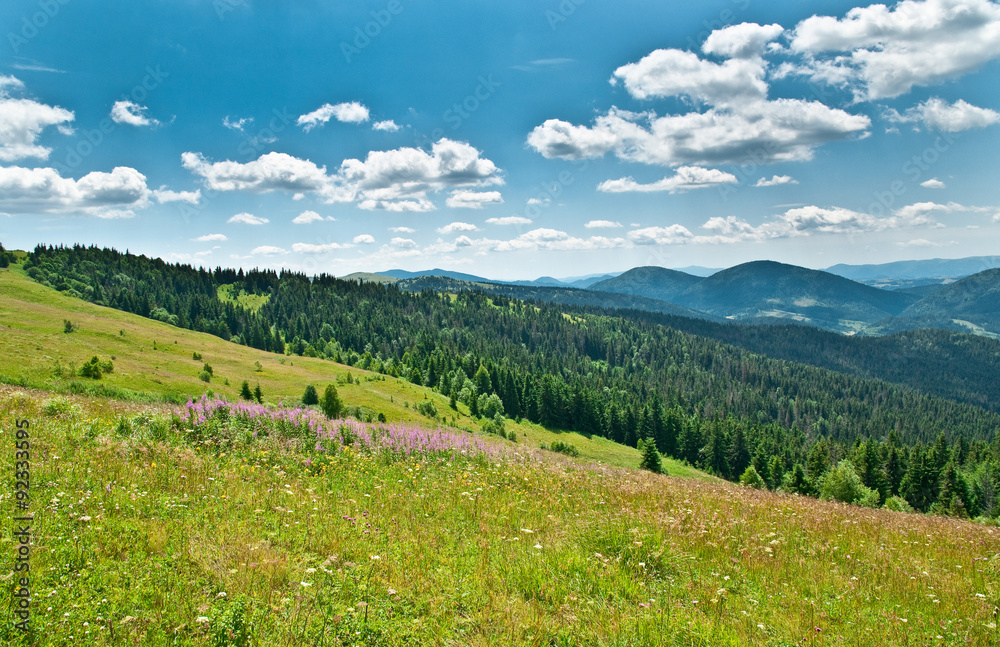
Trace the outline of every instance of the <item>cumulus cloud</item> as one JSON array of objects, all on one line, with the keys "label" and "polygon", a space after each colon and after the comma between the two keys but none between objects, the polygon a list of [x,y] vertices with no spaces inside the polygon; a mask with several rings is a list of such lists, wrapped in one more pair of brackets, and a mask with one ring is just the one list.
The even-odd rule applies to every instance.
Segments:
[{"label": "cumulus cloud", "polygon": [[322,216],[315,211],[307,210],[301,213],[292,220],[292,224],[308,224],[321,221],[335,221],[335,218]]},{"label": "cumulus cloud", "polygon": [[618,193],[625,192],[661,192],[666,191],[672,194],[685,191],[721,185],[738,183],[737,178],[732,174],[716,169],[710,169],[694,166],[680,166],[674,175],[650,184],[639,184],[631,177],[605,181],[598,185],[597,190],[604,192]]},{"label": "cumulus cloud", "polygon": [[414,233],[417,231],[410,227],[404,226],[398,226],[394,227],[390,227],[388,230],[394,233]]},{"label": "cumulus cloud", "polygon": [[295,243],[291,246],[293,251],[299,253],[322,253],[339,250],[352,248],[354,245],[331,242],[332,243],[321,244]]},{"label": "cumulus cloud", "polygon": [[129,167],[116,167],[110,172],[91,172],[77,180],[61,177],[58,171],[52,168],[26,168],[13,166],[0,168],[0,212],[10,215],[25,214],[80,214],[106,218],[125,218],[134,216],[134,210],[148,206],[150,194],[144,175]]},{"label": "cumulus cloud", "polygon": [[52,149],[37,144],[38,139],[44,129],[54,125],[67,135],[71,131],[67,125],[75,119],[74,112],[65,109],[40,103],[29,99],[12,97],[11,93],[17,93],[23,90],[23,83],[15,77],[0,75],[0,161],[10,162],[26,158],[48,159]]},{"label": "cumulus cloud", "polygon": [[764,178],[760,178],[754,186],[757,187],[770,187],[791,184],[798,184],[798,181],[790,176],[784,175],[774,175],[771,179]]},{"label": "cumulus cloud", "polygon": [[819,81],[852,88],[858,101],[889,98],[907,93],[915,86],[929,86],[961,76],[1000,56],[1000,4],[989,0],[905,0],[890,7],[884,4],[853,8],[841,19],[828,16],[814,16],[801,22],[795,27],[790,47],[792,51],[810,59],[799,70]]},{"label": "cumulus cloud", "polygon": [[279,247],[266,245],[264,246],[258,246],[251,251],[251,255],[264,255],[269,256],[287,254],[287,250]]},{"label": "cumulus cloud", "polygon": [[197,237],[198,238],[191,239],[196,242],[220,242],[227,241],[228,237],[226,235],[219,233],[221,234],[209,234]]},{"label": "cumulus cloud", "polygon": [[372,129],[376,131],[396,132],[401,128],[392,120],[384,120],[373,123]]},{"label": "cumulus cloud", "polygon": [[[246,163],[230,161],[210,162],[201,153],[187,152],[182,155],[182,166],[203,179],[206,187],[220,191],[245,191],[255,193],[286,191],[296,194],[315,193],[328,203],[356,202],[361,209],[372,210],[426,212],[435,208],[426,194],[451,189],[478,188],[504,184],[500,172],[493,162],[481,156],[478,150],[466,143],[442,139],[432,145],[430,152],[415,148],[402,148],[386,151],[371,151],[363,161],[356,159],[346,159],[335,173],[328,173],[325,167],[284,153],[272,152]],[[464,207],[474,202],[486,204],[496,201],[492,191],[483,194],[464,196]]]},{"label": "cumulus cloud", "polygon": [[500,192],[496,191],[479,192],[466,190],[457,190],[452,192],[446,202],[446,206],[453,208],[461,208],[480,209],[491,205],[502,204],[503,200]]},{"label": "cumulus cloud", "polygon": [[942,189],[946,188],[946,184],[942,181],[937,178],[932,178],[925,181],[920,184],[921,187],[932,189]]},{"label": "cumulus cloud", "polygon": [[485,223],[490,224],[503,226],[510,225],[525,225],[530,224],[534,221],[528,218],[519,216],[509,216],[505,217],[495,217],[487,219]]},{"label": "cumulus cloud", "polygon": [[583,226],[588,229],[601,228],[619,228],[623,227],[622,223],[616,221],[604,220],[591,220]]},{"label": "cumulus cloud", "polygon": [[354,237],[353,242],[356,244],[373,244],[377,241],[375,239],[372,235],[366,234],[362,234]]},{"label": "cumulus cloud", "polygon": [[542,206],[546,206],[551,203],[551,198],[536,198],[534,197],[527,200],[527,205]]},{"label": "cumulus cloud", "polygon": [[1000,113],[993,110],[974,106],[961,99],[951,104],[940,98],[932,98],[900,114],[894,110],[890,110],[885,114],[889,120],[896,123],[919,123],[931,129],[947,132],[958,132],[975,128],[983,128],[1000,122]]},{"label": "cumulus cloud", "polygon": [[345,123],[363,123],[369,120],[370,116],[368,108],[356,101],[347,103],[331,104],[327,103],[314,111],[298,117],[297,124],[307,132],[314,128],[325,124],[332,118]]},{"label": "cumulus cloud", "polygon": [[401,249],[414,249],[418,246],[416,242],[411,239],[408,239],[400,237],[395,237],[391,239],[390,244],[392,246]]},{"label": "cumulus cloud", "polygon": [[262,225],[268,223],[270,219],[259,217],[249,213],[244,212],[236,214],[227,220],[227,223],[255,225]]},{"label": "cumulus cloud", "polygon": [[158,189],[152,190],[152,194],[158,203],[185,202],[191,204],[198,204],[201,197],[200,189],[193,191],[175,191],[167,189],[164,185]]},{"label": "cumulus cloud", "polygon": [[648,227],[635,230],[629,231],[627,235],[632,242],[637,245],[670,245],[687,243],[693,238],[693,234],[685,227],[679,224],[675,224],[665,227]]},{"label": "cumulus cloud", "polygon": [[865,135],[871,123],[869,117],[831,108],[819,102],[793,99],[780,99],[772,101],[749,101],[742,105],[660,117],[652,113],[634,113],[613,108],[606,114],[598,117],[592,127],[576,126],[553,118],[532,130],[527,143],[545,157],[573,160],[597,157],[613,152],[622,161],[661,165],[742,163],[752,159],[757,163],[810,160],[816,147],[825,143]]},{"label": "cumulus cloud", "polygon": [[122,100],[114,103],[110,112],[111,119],[116,123],[129,125],[138,127],[151,126],[156,126],[161,123],[157,120],[146,116],[147,107],[140,105],[128,100]]},{"label": "cumulus cloud", "polygon": [[767,46],[775,40],[785,31],[780,24],[762,25],[744,22],[738,25],[732,25],[713,31],[705,41],[702,47],[702,52],[728,58],[742,59],[758,57],[763,54]]},{"label": "cumulus cloud", "polygon": [[701,59],[697,54],[677,49],[662,49],[654,51],[635,63],[627,64],[615,70],[612,79],[613,83],[622,82],[630,94],[637,99],[682,96],[714,105],[722,105],[750,100],[761,100],[767,95],[768,86],[764,79],[765,65],[761,59],[729,59],[720,64]]},{"label": "cumulus cloud", "polygon": [[525,233],[512,240],[504,241],[483,241],[490,249],[501,252],[510,251],[539,250],[566,251],[585,251],[603,249],[608,249],[625,246],[626,242],[623,238],[612,238],[597,236],[586,238],[579,238],[570,235],[566,232],[549,228],[539,228]]},{"label": "cumulus cloud", "polygon": [[479,229],[473,224],[462,222],[453,222],[437,229],[437,232],[444,235],[461,232],[475,231]]},{"label": "cumulus cloud", "polygon": [[325,167],[320,167],[308,160],[302,160],[285,153],[273,152],[265,154],[255,160],[245,163],[226,161],[210,163],[200,153],[186,152],[181,155],[183,167],[196,175],[201,177],[208,188],[218,191],[232,191],[236,190],[261,193],[279,190],[298,192],[321,190],[328,182]]}]

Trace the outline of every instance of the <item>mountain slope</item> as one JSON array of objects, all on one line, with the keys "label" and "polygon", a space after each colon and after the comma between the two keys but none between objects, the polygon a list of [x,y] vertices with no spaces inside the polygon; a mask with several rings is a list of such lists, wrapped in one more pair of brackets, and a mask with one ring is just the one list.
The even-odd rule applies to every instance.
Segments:
[{"label": "mountain slope", "polygon": [[681,294],[704,279],[696,276],[675,270],[653,266],[644,266],[632,269],[616,277],[597,282],[589,286],[591,290],[643,296],[672,303],[676,303]]},{"label": "mountain slope", "polygon": [[877,289],[825,272],[769,261],[756,261],[721,271],[697,283],[680,295],[676,303],[689,308],[732,319],[779,318],[790,319],[842,332],[856,332],[868,324],[900,313],[918,299],[910,295]]},{"label": "mountain slope", "polygon": [[1000,335],[1000,269],[990,269],[965,278],[943,287],[907,308],[896,317],[879,325],[880,332],[886,332],[930,327]]}]

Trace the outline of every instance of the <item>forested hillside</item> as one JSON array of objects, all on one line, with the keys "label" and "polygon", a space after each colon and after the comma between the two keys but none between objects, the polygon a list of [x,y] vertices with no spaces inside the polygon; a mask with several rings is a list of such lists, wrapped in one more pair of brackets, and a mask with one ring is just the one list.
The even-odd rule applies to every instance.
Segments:
[{"label": "forested hillside", "polygon": [[[865,483],[884,500],[899,493],[921,510],[937,505],[975,513],[993,509],[992,470],[1000,417],[994,412],[889,384],[771,358],[662,325],[652,317],[625,318],[607,313],[570,313],[564,308],[472,292],[451,295],[437,292],[407,293],[395,287],[268,271],[201,270],[110,250],[36,247],[25,268],[31,277],[86,299],[267,350],[325,357],[406,378],[433,387],[476,410],[484,397],[497,396],[507,416],[608,437],[635,446],[640,438],[652,438],[660,450],[732,480],[745,474],[750,466],[772,487],[782,483],[794,491],[816,493],[823,475],[843,457],[853,458]],[[256,311],[243,307],[238,299],[219,299],[219,286],[228,285],[227,294],[258,295]]]}]

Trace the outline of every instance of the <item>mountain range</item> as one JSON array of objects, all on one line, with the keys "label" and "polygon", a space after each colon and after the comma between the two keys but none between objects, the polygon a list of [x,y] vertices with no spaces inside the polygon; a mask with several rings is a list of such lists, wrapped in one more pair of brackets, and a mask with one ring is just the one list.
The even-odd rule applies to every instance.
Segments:
[{"label": "mountain range", "polygon": [[[771,261],[756,261],[717,271],[705,277],[678,270],[652,266],[638,267],[616,275],[595,275],[568,280],[544,277],[531,281],[494,281],[480,276],[438,269],[416,272],[396,270],[375,274],[355,274],[343,278],[350,279],[392,281],[405,290],[446,289],[450,291],[479,290],[522,299],[606,308],[638,310],[692,318],[738,321],[748,323],[797,323],[848,334],[877,335],[923,328],[937,328],[995,337],[1000,335],[1000,269],[989,269],[967,276],[958,273],[1000,263],[1000,257],[976,257],[965,259],[937,259],[862,266],[839,265],[836,272],[810,269]],[[907,285],[894,290],[878,281]],[[859,277],[859,281],[846,278],[845,274]]]}]

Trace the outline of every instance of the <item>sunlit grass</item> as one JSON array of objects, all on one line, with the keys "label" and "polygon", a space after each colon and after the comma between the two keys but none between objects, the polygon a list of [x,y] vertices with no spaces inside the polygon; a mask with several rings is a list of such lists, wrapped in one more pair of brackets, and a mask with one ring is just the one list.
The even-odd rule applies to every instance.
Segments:
[{"label": "sunlit grass", "polygon": [[[1000,601],[1000,530],[955,520],[865,509],[746,489],[723,482],[675,478],[585,463],[483,435],[471,437],[504,449],[497,456],[423,453],[407,456],[351,446],[317,453],[300,433],[234,437],[220,444],[169,425],[173,407],[60,396],[0,386],[0,420],[6,436],[16,415],[33,420],[34,618],[39,644],[238,644],[241,625],[252,629],[250,644],[590,645],[995,644],[998,637],[993,611]],[[1,630],[0,641],[19,645],[9,623]],[[0,452],[0,468],[10,474],[13,452]],[[8,532],[0,545],[5,561],[13,554]],[[10,586],[0,587],[0,605],[9,609]]]}]

